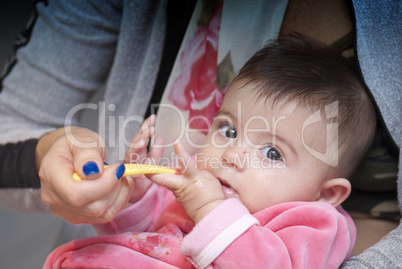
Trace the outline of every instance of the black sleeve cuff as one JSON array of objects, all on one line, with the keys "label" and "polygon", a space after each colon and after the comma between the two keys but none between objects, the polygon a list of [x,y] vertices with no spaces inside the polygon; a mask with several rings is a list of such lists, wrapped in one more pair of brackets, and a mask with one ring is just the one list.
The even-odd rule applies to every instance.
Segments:
[{"label": "black sleeve cuff", "polygon": [[32,139],[21,142],[15,143],[9,143],[5,145],[0,145],[0,188],[40,188],[40,181],[36,167],[35,153],[35,149],[38,139]]}]

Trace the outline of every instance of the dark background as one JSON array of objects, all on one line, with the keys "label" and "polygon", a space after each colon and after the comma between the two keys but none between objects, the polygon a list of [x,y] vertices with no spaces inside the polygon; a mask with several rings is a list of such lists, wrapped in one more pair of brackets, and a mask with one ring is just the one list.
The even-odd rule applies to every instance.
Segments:
[{"label": "dark background", "polygon": [[21,32],[25,27],[33,11],[34,0],[4,0],[0,2],[0,66],[2,70],[6,60],[13,51],[13,43],[17,34]]}]

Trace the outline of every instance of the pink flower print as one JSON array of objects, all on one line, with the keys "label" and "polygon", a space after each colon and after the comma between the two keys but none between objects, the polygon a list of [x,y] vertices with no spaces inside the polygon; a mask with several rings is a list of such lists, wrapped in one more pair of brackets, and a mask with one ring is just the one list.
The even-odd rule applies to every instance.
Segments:
[{"label": "pink flower print", "polygon": [[170,249],[167,245],[169,237],[162,234],[152,233],[136,233],[138,234],[133,234],[130,240],[130,244],[133,248],[146,255],[159,259],[164,255],[170,255]]},{"label": "pink flower print", "polygon": [[222,4],[218,4],[213,13],[208,25],[199,26],[191,40],[186,45],[181,55],[180,60],[181,73],[174,82],[170,93],[168,97],[180,110],[189,110],[189,127],[195,129],[200,129],[203,133],[207,133],[208,129],[222,102],[223,94],[216,86],[217,62],[217,54],[219,37],[220,23],[222,11]]}]

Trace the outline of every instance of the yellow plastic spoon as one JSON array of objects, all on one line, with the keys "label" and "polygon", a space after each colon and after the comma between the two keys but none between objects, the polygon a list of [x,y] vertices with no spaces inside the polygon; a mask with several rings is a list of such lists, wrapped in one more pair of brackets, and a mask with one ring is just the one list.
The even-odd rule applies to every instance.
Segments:
[{"label": "yellow plastic spoon", "polygon": [[[125,171],[123,175],[123,176],[127,176],[143,174],[157,174],[168,173],[173,174],[177,173],[177,170],[168,167],[162,166],[158,166],[146,164],[125,164]],[[73,173],[73,179],[78,181],[82,179],[77,173]],[[103,167],[106,169],[107,165]]]}]

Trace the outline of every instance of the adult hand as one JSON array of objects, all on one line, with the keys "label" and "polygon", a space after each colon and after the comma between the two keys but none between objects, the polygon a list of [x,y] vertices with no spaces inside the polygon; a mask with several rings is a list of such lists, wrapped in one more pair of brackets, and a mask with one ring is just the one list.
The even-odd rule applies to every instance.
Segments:
[{"label": "adult hand", "polygon": [[[71,223],[93,223],[110,221],[120,210],[126,206],[131,195],[134,184],[131,178],[121,178],[124,172],[124,166],[117,164],[110,165],[105,169],[103,168],[106,157],[105,143],[99,135],[85,128],[71,127],[65,127],[45,135],[39,139],[36,149],[36,163],[39,170],[39,175],[41,182],[41,196],[43,202],[49,204],[52,213],[60,216]],[[78,181],[74,180],[72,176],[76,171],[82,179]]]}]

